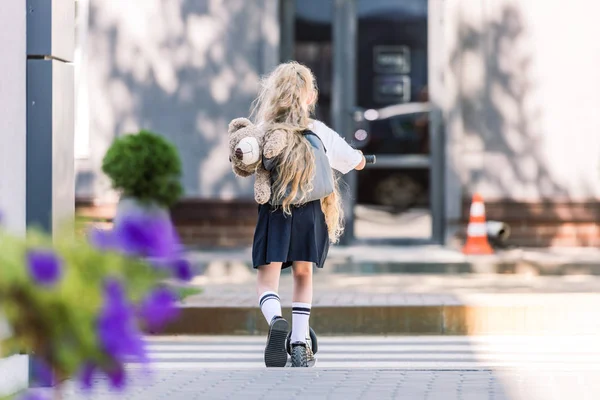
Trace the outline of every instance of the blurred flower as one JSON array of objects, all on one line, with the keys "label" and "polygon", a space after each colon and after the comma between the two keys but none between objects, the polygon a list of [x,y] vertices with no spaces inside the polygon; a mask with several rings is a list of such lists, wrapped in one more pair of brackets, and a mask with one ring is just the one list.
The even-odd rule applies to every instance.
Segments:
[{"label": "blurred flower", "polygon": [[79,380],[84,390],[88,390],[92,388],[93,384],[92,380],[94,374],[96,370],[96,366],[93,363],[89,362],[84,364],[79,373]]},{"label": "blurred flower", "polygon": [[115,243],[114,242],[114,236],[110,230],[103,230],[95,228],[91,229],[88,235],[90,243],[95,247],[100,250],[109,250],[114,247]]},{"label": "blurred flower", "polygon": [[18,398],[18,400],[49,400],[49,397],[46,396],[38,392],[28,391]]},{"label": "blurred flower", "polygon": [[88,236],[91,244],[99,250],[115,250],[129,256],[140,257],[145,257],[155,268],[167,270],[179,280],[188,281],[192,279],[192,271],[189,262],[179,256],[183,248],[176,230],[168,218],[157,217],[147,213],[137,212],[122,217],[112,231],[94,229],[90,231]]},{"label": "blurred flower", "polygon": [[28,251],[26,257],[30,274],[37,283],[45,285],[51,285],[56,283],[60,278],[62,274],[62,261],[52,250],[37,249]]},{"label": "blurred flower", "polygon": [[178,258],[173,264],[173,271],[175,276],[179,279],[187,282],[191,280],[193,276],[191,266],[188,260],[184,258]]},{"label": "blurred flower", "polygon": [[54,382],[54,375],[51,369],[46,362],[37,357],[31,356],[31,372],[30,374],[36,382],[45,385],[52,385]]},{"label": "blurred flower", "polygon": [[116,226],[113,232],[115,241],[118,248],[126,254],[133,256],[139,256],[152,257],[162,259],[172,257],[179,249],[179,242],[174,228],[172,224],[168,219],[156,217],[142,213],[135,213],[123,217]]},{"label": "blurred flower", "polygon": [[106,282],[104,290],[104,304],[100,312],[98,324],[98,334],[102,348],[109,355],[118,363],[123,363],[131,357],[141,362],[147,362],[146,354],[141,333],[137,327],[133,308],[127,300],[122,286],[120,282],[114,279],[111,279]]},{"label": "blurred flower", "polygon": [[149,328],[153,330],[158,330],[163,328],[165,324],[176,318],[179,314],[179,311],[175,304],[177,300],[176,296],[171,291],[164,287],[160,287],[149,293],[149,295],[141,302],[139,312],[140,317],[144,320]]},{"label": "blurred flower", "polygon": [[126,381],[126,376],[125,371],[122,365],[116,365],[114,368],[106,372],[107,377],[108,376],[110,384],[111,384],[112,388],[117,389],[124,389]]},{"label": "blurred flower", "polygon": [[193,278],[193,273],[189,261],[182,257],[173,257],[169,259],[149,259],[150,262],[155,268],[165,270],[172,274],[176,279],[187,282]]}]

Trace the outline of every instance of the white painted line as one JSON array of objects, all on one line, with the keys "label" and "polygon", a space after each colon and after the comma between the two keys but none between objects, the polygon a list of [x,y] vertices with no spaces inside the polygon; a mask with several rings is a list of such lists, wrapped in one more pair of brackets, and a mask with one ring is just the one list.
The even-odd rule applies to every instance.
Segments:
[{"label": "white painted line", "polygon": [[[349,349],[347,345],[336,343],[324,344],[319,342],[323,353],[334,353],[353,354],[363,352],[385,352],[389,353],[418,352],[435,354],[439,352],[489,353],[494,352],[535,354],[539,353],[546,354],[567,354],[578,353],[587,354],[596,353],[600,354],[600,345],[589,346],[576,344],[556,346],[542,344],[510,343],[463,345],[446,345],[442,346],[401,344],[395,345],[388,344],[382,345],[352,345]],[[157,345],[147,346],[147,352],[170,353],[174,354],[207,352],[215,357],[219,356],[221,352],[264,352],[264,344],[254,345],[237,345],[216,344],[212,345]]]},{"label": "white painted line", "polygon": [[[416,369],[433,370],[437,369],[478,370],[497,368],[502,369],[540,371],[596,371],[600,372],[600,363],[590,364],[584,364],[560,362],[534,363],[516,363],[500,361],[496,361],[483,363],[479,362],[423,362],[419,361],[409,362],[377,361],[345,362],[328,362],[317,357],[317,363],[315,367],[321,369]],[[199,362],[195,363],[183,362],[164,362],[154,363],[150,366],[150,370],[188,370],[221,369],[235,370],[246,369],[266,369],[261,361],[241,363],[219,362]],[[143,369],[140,365],[130,364],[126,369],[134,371]]]},{"label": "white painted line", "polygon": [[[529,345],[539,343],[546,343],[556,346],[572,343],[582,343],[593,344],[599,342],[597,335],[568,335],[544,336],[513,335],[509,336],[474,336],[470,337],[458,336],[346,336],[342,337],[328,336],[319,336],[319,344],[342,344],[346,342],[359,342],[365,344],[375,343],[398,344],[416,344],[424,342],[441,344],[448,343],[463,343],[467,345],[483,343],[520,343]],[[158,344],[162,345],[183,344],[189,345],[202,344],[218,344],[239,343],[265,345],[266,335],[259,335],[255,336],[184,336],[162,337],[146,337],[148,345]]]},{"label": "white painted line", "polygon": [[[320,352],[317,355],[319,360],[327,360],[332,359],[336,360],[345,359],[356,361],[359,360],[372,361],[392,361],[396,360],[401,362],[436,359],[441,361],[448,360],[479,360],[483,361],[498,360],[517,363],[524,362],[552,362],[550,361],[566,358],[568,362],[576,363],[583,362],[596,362],[600,364],[600,353],[582,354],[551,355],[526,353],[518,354],[492,353],[473,353],[467,352],[455,354],[443,354],[434,352],[413,354],[391,353],[385,354],[377,353],[373,354],[366,349],[364,353],[357,353],[349,354],[342,352],[338,353]],[[262,359],[262,353],[249,353],[230,352],[221,354],[205,353],[153,353],[149,354],[149,360],[161,360],[166,359],[182,361],[185,360],[216,360],[220,361],[233,360],[251,360]]]}]

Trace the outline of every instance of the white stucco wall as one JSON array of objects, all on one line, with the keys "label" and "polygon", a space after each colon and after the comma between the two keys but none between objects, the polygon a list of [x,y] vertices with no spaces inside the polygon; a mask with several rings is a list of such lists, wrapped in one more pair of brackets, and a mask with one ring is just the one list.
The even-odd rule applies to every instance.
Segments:
[{"label": "white stucco wall", "polygon": [[21,233],[25,232],[26,180],[26,30],[26,7],[25,0],[14,0],[3,3],[0,15],[0,68],[0,136],[2,140],[0,147],[0,211],[3,215],[3,224],[15,232]]},{"label": "white stucco wall", "polygon": [[[445,107],[447,120],[448,166],[452,171],[447,182],[448,191],[460,186],[466,195],[479,190],[487,200],[508,199],[536,202],[543,199],[581,201],[596,199],[600,196],[600,46],[600,25],[597,21],[600,4],[584,0],[566,2],[558,0],[447,0],[445,5],[446,87]],[[457,212],[456,207],[450,204],[449,219]]]},{"label": "white stucco wall", "polygon": [[183,163],[183,182],[186,196],[205,198],[235,198],[252,196],[252,179],[242,180],[234,178],[228,161],[227,138],[227,124],[235,117],[246,116],[256,92],[258,77],[273,67],[278,60],[279,43],[278,2],[274,0],[129,0],[90,0],[89,27],[87,38],[87,69],[90,118],[89,129],[89,158],[78,161],[77,195],[111,200],[108,182],[100,174],[102,156],[116,135],[145,128],[167,136],[179,148]]},{"label": "white stucco wall", "polygon": [[[3,215],[3,225],[18,235],[25,232],[26,182],[25,168],[26,164],[26,4],[25,0],[12,0],[3,3],[0,15],[0,77],[0,136],[2,140],[0,147],[0,211]],[[28,383],[28,373],[27,356],[17,355],[0,359],[0,397],[14,393],[26,387]],[[0,315],[0,341],[11,332],[4,319]]]}]

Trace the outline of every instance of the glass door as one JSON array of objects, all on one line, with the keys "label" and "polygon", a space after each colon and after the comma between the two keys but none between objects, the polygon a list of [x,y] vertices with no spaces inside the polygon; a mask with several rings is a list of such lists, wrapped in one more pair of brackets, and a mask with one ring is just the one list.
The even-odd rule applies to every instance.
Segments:
[{"label": "glass door", "polygon": [[432,212],[432,195],[441,197],[441,189],[432,183],[432,164],[441,165],[440,145],[431,142],[428,82],[428,0],[282,0],[282,60],[294,59],[310,67],[315,73],[320,92],[316,116],[335,129],[353,145],[365,153],[377,155],[377,163],[358,173],[353,172],[345,176],[346,228],[345,244],[357,241],[406,243],[431,241],[435,239],[432,227],[439,216]]},{"label": "glass door", "polygon": [[432,218],[430,204],[430,148],[428,99],[428,0],[357,0],[356,12],[357,24],[356,47],[357,55],[356,76],[357,84],[356,109],[353,115],[355,123],[355,143],[365,153],[377,155],[377,164],[358,174],[356,195],[354,231],[357,239],[402,239],[429,240],[432,236]]}]

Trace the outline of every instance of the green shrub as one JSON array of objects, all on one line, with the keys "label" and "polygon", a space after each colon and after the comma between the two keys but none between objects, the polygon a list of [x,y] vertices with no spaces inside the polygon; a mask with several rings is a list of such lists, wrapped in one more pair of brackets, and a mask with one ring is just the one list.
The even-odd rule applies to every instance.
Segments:
[{"label": "green shrub", "polygon": [[135,198],[142,202],[155,202],[162,206],[170,207],[181,197],[183,190],[180,182],[181,170],[181,162],[176,147],[161,136],[143,129],[137,134],[128,134],[116,139],[108,150],[103,160],[102,170],[112,181],[113,188],[120,191],[125,196]]}]

